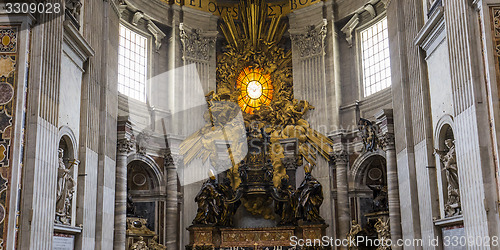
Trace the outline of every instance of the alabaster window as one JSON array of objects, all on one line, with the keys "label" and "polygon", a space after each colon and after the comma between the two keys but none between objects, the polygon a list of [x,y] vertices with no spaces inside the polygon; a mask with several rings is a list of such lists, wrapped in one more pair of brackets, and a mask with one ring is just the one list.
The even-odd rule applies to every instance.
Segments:
[{"label": "alabaster window", "polygon": [[124,25],[120,24],[120,36],[118,78],[118,91],[121,93],[130,97],[144,102],[146,98],[147,65],[147,56],[148,38],[137,33],[128,28]]},{"label": "alabaster window", "polygon": [[384,18],[360,32],[361,42],[361,54],[363,87],[364,97],[366,97],[385,89],[391,85],[390,64],[390,60],[387,25],[387,18]]}]

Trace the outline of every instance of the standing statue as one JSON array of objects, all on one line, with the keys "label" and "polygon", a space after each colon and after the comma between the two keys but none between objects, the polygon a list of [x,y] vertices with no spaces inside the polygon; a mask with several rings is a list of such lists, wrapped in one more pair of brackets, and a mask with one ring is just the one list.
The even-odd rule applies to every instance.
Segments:
[{"label": "standing statue", "polygon": [[264,182],[268,183],[272,183],[274,174],[273,171],[273,167],[272,163],[270,159],[268,159],[266,164],[263,169],[264,171]]},{"label": "standing statue", "polygon": [[219,191],[217,185],[216,178],[212,171],[208,174],[210,175],[209,179],[203,184],[201,189],[195,198],[195,201],[198,205],[197,215],[193,221],[193,225],[214,225],[218,223],[220,219],[221,215],[221,207],[223,202],[222,195]]},{"label": "standing statue", "polygon": [[78,164],[77,160],[71,162],[71,164],[67,169],[63,159],[64,151],[64,150],[60,148],[58,149],[59,157],[57,180],[56,203],[56,223],[60,223],[68,225],[71,224],[71,208],[74,190],[75,182],[72,176],[70,170],[73,165]]},{"label": "standing statue", "polygon": [[241,161],[239,166],[238,169],[239,176],[242,184],[246,184],[247,183],[248,175],[247,170],[248,168],[245,162],[243,161]]},{"label": "standing statue", "polygon": [[372,152],[376,150],[379,143],[379,140],[377,136],[377,132],[378,128],[377,125],[370,121],[366,119],[362,118],[358,121],[358,130],[360,131],[364,146],[364,151],[367,152]]},{"label": "standing statue", "polygon": [[301,219],[305,222],[323,223],[324,219],[319,215],[319,209],[324,199],[322,190],[322,186],[320,182],[315,179],[311,174],[311,169],[310,165],[304,166],[305,172],[305,178],[299,187],[296,192],[297,198],[298,203],[296,211],[295,216],[297,220]]},{"label": "standing statue", "polygon": [[377,185],[375,186],[367,185],[373,192],[373,208],[375,212],[384,211],[388,211],[388,193],[387,186]]},{"label": "standing statue", "polygon": [[127,194],[126,213],[127,217],[134,217],[136,216],[136,212],[135,205],[132,199],[132,197],[130,193],[130,191],[127,187]]},{"label": "standing statue", "polygon": [[445,206],[445,212],[447,217],[457,215],[461,213],[460,197],[459,190],[459,184],[457,164],[455,149],[454,141],[451,139],[445,139],[445,145],[447,149],[443,150],[434,150],[440,157],[440,159],[443,164],[442,171],[446,173],[447,185],[447,193],[448,197]]},{"label": "standing statue", "polygon": [[[229,227],[233,225],[233,217],[241,203],[240,199],[237,202],[231,203],[224,201],[223,200],[222,206],[221,217],[219,222],[218,225],[223,226]],[[224,181],[219,185],[219,189],[222,195],[225,200],[229,200],[235,197],[235,193],[233,189],[230,184],[230,179],[226,177],[222,180]]]},{"label": "standing statue", "polygon": [[280,220],[278,223],[279,226],[284,225],[295,225],[296,223],[295,213],[297,204],[295,197],[295,193],[291,185],[289,185],[289,181],[287,177],[283,177],[281,180],[281,184],[278,189],[278,193],[280,197],[287,201],[275,201],[275,213],[279,215]]}]

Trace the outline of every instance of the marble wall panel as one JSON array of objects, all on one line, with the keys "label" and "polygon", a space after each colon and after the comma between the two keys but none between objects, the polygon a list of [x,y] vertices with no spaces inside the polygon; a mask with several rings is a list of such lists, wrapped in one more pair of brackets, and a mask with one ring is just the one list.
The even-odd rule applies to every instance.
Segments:
[{"label": "marble wall panel", "polygon": [[11,174],[13,166],[12,155],[15,134],[14,127],[17,118],[21,118],[15,116],[15,107],[17,95],[20,95],[22,99],[25,93],[16,93],[17,87],[17,74],[19,65],[18,58],[18,33],[19,27],[4,26],[0,26],[0,248],[4,247],[7,239],[8,226],[7,221],[9,214],[10,207],[9,200],[12,187],[11,182]]}]

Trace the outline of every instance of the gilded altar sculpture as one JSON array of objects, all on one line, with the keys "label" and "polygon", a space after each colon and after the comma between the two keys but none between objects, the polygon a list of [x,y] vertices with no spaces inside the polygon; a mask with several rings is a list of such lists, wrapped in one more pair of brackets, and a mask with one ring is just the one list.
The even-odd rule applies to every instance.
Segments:
[{"label": "gilded altar sculpture", "polygon": [[[304,118],[307,113],[315,108],[306,100],[294,100],[291,58],[291,51],[283,43],[283,36],[287,29],[287,25],[282,16],[267,18],[267,4],[265,0],[246,0],[239,3],[239,21],[235,22],[234,17],[222,16],[221,29],[227,44],[217,59],[217,89],[208,93],[205,97],[209,107],[204,116],[206,125],[183,141],[179,149],[184,156],[184,162],[186,166],[196,158],[200,158],[204,161],[210,160],[212,166],[217,166],[217,157],[215,141],[226,141],[232,167],[226,172],[232,187],[235,191],[253,172],[250,158],[263,157],[249,154],[245,151],[251,140],[248,136],[255,132],[260,136],[265,134],[268,138],[264,165],[268,159],[272,168],[265,170],[266,174],[260,185],[263,190],[267,182],[271,178],[270,184],[276,188],[281,185],[281,181],[287,174],[283,163],[284,155],[280,140],[290,138],[298,138],[298,156],[295,163],[299,167],[305,162],[315,166],[317,154],[328,159],[332,151],[332,141],[312,128]],[[249,209],[250,213],[268,218],[273,218],[273,209],[262,208],[254,203],[266,204],[273,203],[266,196],[241,199],[245,208]],[[241,130],[248,130],[246,142],[241,140]],[[245,164],[241,164],[241,159],[245,159]],[[243,120],[237,118],[242,116]]]},{"label": "gilded altar sculpture", "polygon": [[[361,233],[363,230],[360,224],[357,223],[356,220],[352,220],[351,225],[349,232],[346,236],[346,239],[351,240],[349,239],[356,239],[356,238],[360,232]],[[351,241],[349,241],[348,249],[357,249],[355,244],[352,244]]]},{"label": "gilded altar sculpture", "polygon": [[386,243],[391,239],[389,218],[385,220],[381,218],[378,218],[376,223],[375,223],[374,227],[376,230],[378,237],[379,242],[383,242],[383,244],[380,244],[377,248],[377,250],[387,250],[392,248]]},{"label": "gilded altar sculpture", "polygon": [[[227,44],[217,58],[217,89],[205,95],[208,108],[204,115],[206,125],[183,141],[180,147],[180,153],[184,155],[184,165],[188,165],[196,158],[201,158],[203,163],[209,160],[213,167],[219,169],[217,151],[215,145],[215,141],[225,141],[232,166],[222,174],[228,178],[233,192],[229,192],[226,183],[218,184],[213,180],[206,181],[197,197],[198,211],[192,227],[194,236],[197,230],[206,230],[198,225],[211,225],[215,227],[231,226],[232,222],[231,218],[238,201],[250,214],[267,219],[277,219],[279,226],[295,225],[298,220],[317,225],[323,223],[321,228],[326,227],[318,212],[323,200],[322,185],[307,171],[305,179],[297,191],[287,183],[288,177],[284,162],[285,156],[281,140],[293,138],[297,139],[295,156],[287,159],[286,165],[296,168],[305,164],[315,166],[318,155],[328,160],[332,151],[332,141],[312,128],[304,117],[315,108],[308,101],[295,99],[293,93],[292,64],[292,54],[283,37],[288,27],[282,16],[267,17],[267,2],[262,0],[239,1],[238,21],[229,16],[223,16],[220,28]],[[241,138],[242,131],[246,131],[246,140]]]}]

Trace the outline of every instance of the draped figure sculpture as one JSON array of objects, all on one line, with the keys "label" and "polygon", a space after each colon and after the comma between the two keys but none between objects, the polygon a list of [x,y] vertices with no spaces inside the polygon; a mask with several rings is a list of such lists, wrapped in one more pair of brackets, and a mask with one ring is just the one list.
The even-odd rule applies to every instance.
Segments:
[{"label": "draped figure sculpture", "polygon": [[71,168],[74,164],[78,164],[77,160],[72,161],[70,166],[66,167],[63,159],[64,151],[62,148],[59,148],[58,153],[59,153],[58,160],[57,184],[56,199],[56,223],[64,224],[68,225],[71,224],[71,211],[75,182],[72,176]]},{"label": "draped figure sculpture", "polygon": [[445,142],[446,150],[434,150],[440,157],[440,159],[443,164],[442,172],[445,172],[447,183],[447,198],[445,206],[445,213],[447,217],[457,215],[461,213],[461,209],[459,187],[459,183],[457,163],[456,157],[454,139],[446,139]]},{"label": "draped figure sculpture", "polygon": [[[237,200],[239,201],[237,201],[233,203],[225,202],[225,200],[222,204],[221,215],[218,225],[222,226],[227,227],[233,226],[233,217],[236,212],[236,211],[241,204],[241,201]],[[224,199],[228,200],[233,198],[235,196],[235,192],[231,186],[229,178],[225,177],[222,182],[223,183],[219,184],[219,189],[224,198]]]},{"label": "draped figure sculpture", "polygon": [[278,193],[281,198],[287,201],[279,201],[275,203],[275,213],[279,216],[280,220],[277,225],[295,225],[296,223],[295,212],[297,204],[295,197],[295,192],[289,182],[288,177],[281,178],[281,184],[278,189]]},{"label": "draped figure sculpture", "polygon": [[296,192],[298,205],[296,211],[295,216],[297,220],[303,220],[304,222],[317,223],[324,223],[324,219],[319,215],[319,209],[324,199],[322,190],[322,186],[320,182],[315,179],[311,174],[311,170],[312,170],[310,165],[306,165],[304,168],[305,172],[305,178],[299,187]]},{"label": "draped figure sculpture", "polygon": [[213,225],[218,224],[221,216],[221,207],[223,202],[222,195],[219,191],[215,175],[210,171],[210,177],[203,185],[201,189],[195,198],[195,202],[198,204],[198,208],[196,216],[192,223],[195,225]]}]

